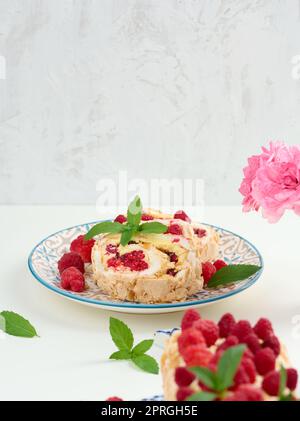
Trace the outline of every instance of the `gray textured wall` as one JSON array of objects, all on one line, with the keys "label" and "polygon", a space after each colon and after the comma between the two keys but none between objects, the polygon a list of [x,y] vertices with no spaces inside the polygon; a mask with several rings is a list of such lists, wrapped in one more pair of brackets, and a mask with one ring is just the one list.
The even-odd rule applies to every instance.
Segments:
[{"label": "gray textured wall", "polygon": [[206,202],[210,204],[237,204],[240,200],[237,190],[241,177],[241,170],[248,155],[256,152],[259,146],[270,139],[282,139],[290,143],[299,143],[300,135],[299,107],[300,103],[300,80],[292,76],[292,58],[300,52],[300,2],[296,0],[33,0],[0,0],[0,55],[6,59],[6,79],[0,81],[0,203],[94,203],[96,199],[96,181],[102,177],[113,177],[119,169],[128,170],[129,176],[150,177],[193,177],[205,179]]}]

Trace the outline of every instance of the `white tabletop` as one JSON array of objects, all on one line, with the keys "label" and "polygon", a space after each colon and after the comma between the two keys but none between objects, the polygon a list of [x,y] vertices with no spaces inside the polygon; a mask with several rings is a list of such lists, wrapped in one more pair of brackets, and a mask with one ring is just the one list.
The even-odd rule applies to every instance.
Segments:
[{"label": "white tabletop", "polygon": [[[0,346],[1,400],[102,400],[111,395],[118,395],[126,399],[138,400],[145,397],[161,393],[161,378],[135,369],[126,361],[109,361],[108,357],[115,349],[108,331],[108,319],[113,315],[125,321],[133,330],[136,340],[151,338],[156,329],[174,327],[180,323],[183,312],[158,315],[141,315],[114,313],[72,302],[54,294],[36,282],[27,268],[27,257],[34,245],[46,236],[62,228],[97,219],[94,207],[39,207],[12,207],[0,207],[1,249],[0,279],[1,285],[0,310],[13,310],[28,318],[38,331],[40,338],[30,339],[17,338],[0,333]],[[225,312],[230,311],[238,318],[246,318],[254,322],[261,316],[270,317],[278,335],[286,345],[293,366],[300,371],[300,277],[299,273],[300,219],[292,214],[286,215],[277,225],[270,225],[257,214],[242,214],[240,207],[215,207],[205,209],[205,221],[231,230],[247,238],[257,246],[265,259],[265,270],[258,283],[246,291],[225,301],[201,309],[202,317],[217,320]],[[159,359],[160,352],[159,347],[153,347],[150,353]]]}]

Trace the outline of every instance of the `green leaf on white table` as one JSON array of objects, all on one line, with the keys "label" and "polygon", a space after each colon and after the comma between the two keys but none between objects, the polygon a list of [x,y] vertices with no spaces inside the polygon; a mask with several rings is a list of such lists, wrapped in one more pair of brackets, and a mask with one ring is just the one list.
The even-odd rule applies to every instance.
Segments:
[{"label": "green leaf on white table", "polygon": [[159,372],[159,367],[157,361],[152,357],[148,355],[144,354],[139,356],[133,357],[132,358],[133,363],[137,366],[144,371],[145,371],[152,374],[158,374]]},{"label": "green leaf on white table", "polygon": [[120,360],[126,360],[131,359],[131,352],[126,350],[119,350],[121,351],[117,351],[110,355],[112,356],[108,357],[111,359]]},{"label": "green leaf on white table", "polygon": [[145,354],[152,346],[154,341],[152,340],[154,339],[147,339],[149,340],[144,340],[142,341],[134,347],[132,351],[133,355],[139,356],[137,355]]},{"label": "green leaf on white table", "polygon": [[[0,314],[4,320],[4,331],[8,334],[14,336],[21,337],[30,338],[34,337],[38,335],[35,329],[30,322],[20,315],[14,312],[10,311],[2,311]],[[1,325],[3,328],[3,319]]]},{"label": "green leaf on white table", "polygon": [[125,323],[118,319],[111,317],[110,318],[110,323],[109,327],[111,336],[113,341],[118,348],[120,350],[124,350],[131,351],[133,344],[134,340],[132,332],[128,326]]},{"label": "green leaf on white table", "polygon": [[238,264],[234,265],[228,265],[223,267],[216,272],[208,282],[208,288],[213,288],[221,286],[246,279],[253,275],[261,269],[261,267],[256,265],[251,265]]},{"label": "green leaf on white table", "polygon": [[5,331],[5,323],[6,325],[5,319],[1,314],[0,317],[0,331],[1,329],[4,333]]},{"label": "green leaf on white table", "polygon": [[152,346],[154,341],[151,339],[144,340],[139,343],[133,348],[134,338],[131,330],[125,323],[118,319],[110,317],[110,333],[113,341],[119,350],[110,355],[109,359],[122,360],[130,360],[137,366],[141,369],[145,371],[150,373],[157,374],[159,370],[158,364],[154,358],[146,354],[145,354]]}]

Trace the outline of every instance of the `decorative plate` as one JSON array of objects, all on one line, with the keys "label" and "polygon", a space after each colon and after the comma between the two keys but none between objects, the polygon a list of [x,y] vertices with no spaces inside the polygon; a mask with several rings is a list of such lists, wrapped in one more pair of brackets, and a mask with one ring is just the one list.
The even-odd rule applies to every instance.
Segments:
[{"label": "decorative plate", "polygon": [[68,251],[71,241],[79,235],[87,232],[95,222],[76,226],[59,231],[49,236],[36,245],[30,254],[28,260],[29,269],[35,278],[43,285],[53,292],[62,296],[80,303],[106,309],[130,313],[149,313],[147,314],[181,311],[193,307],[197,307],[214,303],[219,300],[225,299],[241,292],[253,285],[261,275],[263,269],[263,260],[261,255],[254,245],[242,237],[229,231],[219,227],[213,226],[219,233],[220,237],[220,257],[228,263],[253,264],[258,265],[262,267],[260,271],[245,280],[220,288],[203,290],[185,300],[187,301],[162,304],[143,304],[136,302],[122,301],[114,299],[103,293],[99,287],[95,284],[89,276],[86,276],[87,290],[81,293],[77,293],[65,290],[60,287],[59,276],[57,268],[57,262],[63,254]]}]

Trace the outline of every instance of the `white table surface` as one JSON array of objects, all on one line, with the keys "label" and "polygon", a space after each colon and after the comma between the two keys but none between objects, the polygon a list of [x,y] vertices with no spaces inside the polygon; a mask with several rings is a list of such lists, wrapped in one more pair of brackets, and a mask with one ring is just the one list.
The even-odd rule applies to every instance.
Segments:
[{"label": "white table surface", "polygon": [[[42,206],[18,207],[0,207],[1,251],[0,280],[1,284],[0,301],[0,310],[13,310],[28,318],[38,331],[40,338],[32,339],[17,338],[0,333],[0,346],[1,400],[102,400],[111,395],[118,395],[126,399],[138,400],[161,392],[161,378],[135,369],[127,362],[108,361],[108,357],[115,349],[108,331],[108,320],[111,315],[119,317],[131,327],[137,340],[151,338],[156,329],[173,327],[180,323],[183,312],[158,315],[139,315],[115,313],[72,302],[50,292],[34,279],[27,268],[27,257],[34,245],[46,236],[62,228],[97,219],[95,207],[66,206],[58,207]],[[240,207],[215,207],[206,209],[204,221],[224,227],[246,237],[258,247],[265,259],[265,270],[258,283],[243,293],[202,309],[202,317],[217,320],[225,312],[230,311],[238,318],[246,318],[254,322],[261,316],[270,317],[278,335],[287,347],[290,358],[295,368],[300,369],[300,229],[300,219],[292,214],[286,215],[277,225],[270,225],[257,214],[242,214]],[[158,347],[151,350],[153,356],[159,357],[160,351]]]}]

